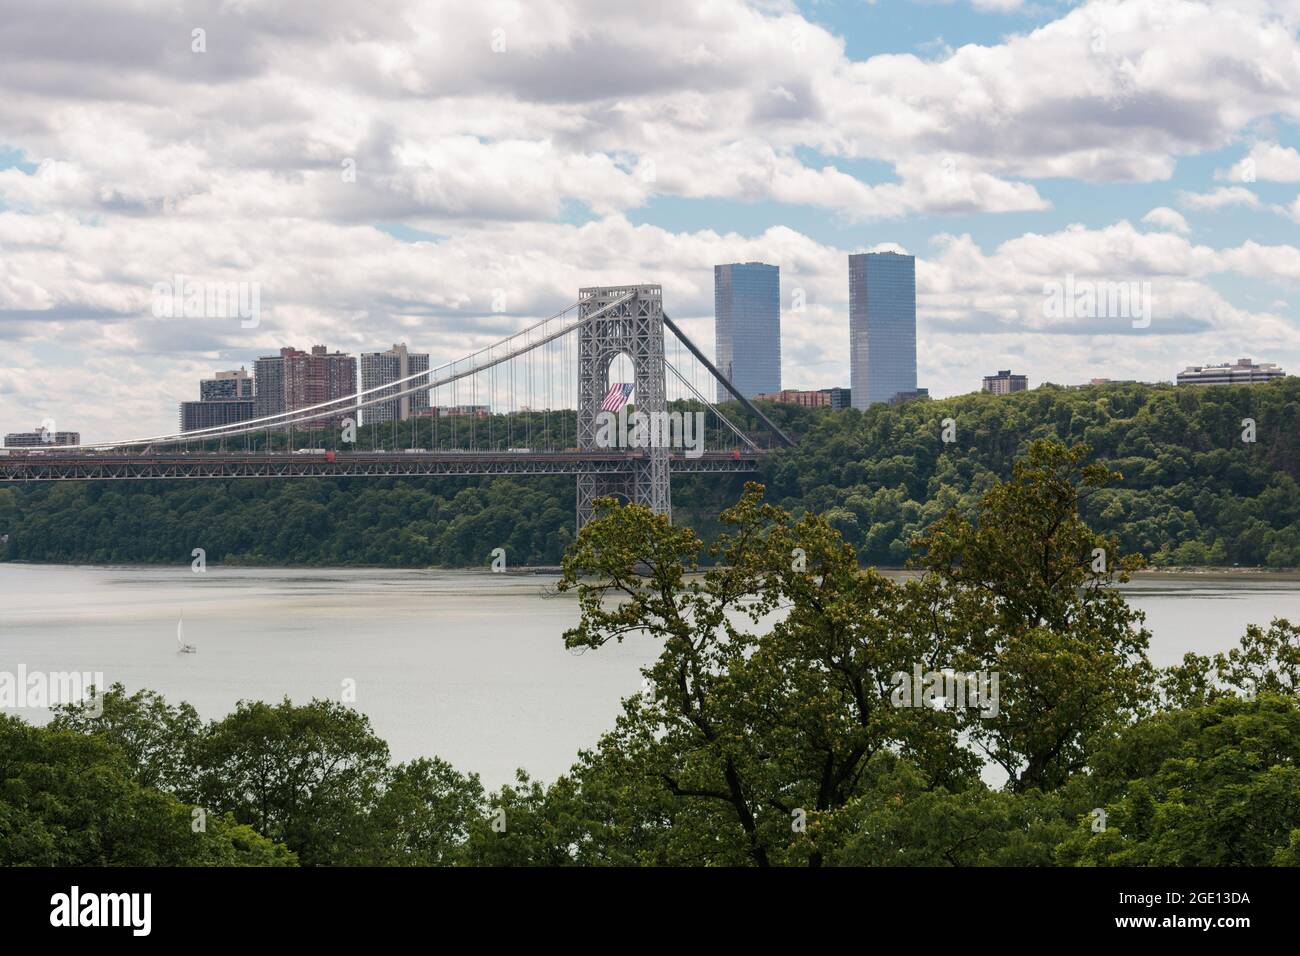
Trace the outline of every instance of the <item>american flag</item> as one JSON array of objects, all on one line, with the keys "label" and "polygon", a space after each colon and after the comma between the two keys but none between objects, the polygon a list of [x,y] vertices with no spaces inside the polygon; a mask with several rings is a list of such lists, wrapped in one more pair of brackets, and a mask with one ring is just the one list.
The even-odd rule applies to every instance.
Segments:
[{"label": "american flag", "polygon": [[629,400],[634,388],[634,383],[617,383],[610,387],[603,400],[601,406],[601,411],[617,411]]}]

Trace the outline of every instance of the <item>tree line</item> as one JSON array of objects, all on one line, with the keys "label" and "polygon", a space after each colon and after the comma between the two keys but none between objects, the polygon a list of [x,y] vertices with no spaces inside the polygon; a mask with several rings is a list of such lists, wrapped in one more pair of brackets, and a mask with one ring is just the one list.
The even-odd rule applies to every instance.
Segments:
[{"label": "tree line", "polygon": [[[983,492],[1010,475],[1011,463],[1037,439],[1089,443],[1096,458],[1121,476],[1081,504],[1089,522],[1153,564],[1300,568],[1300,378],[1289,377],[1264,384],[1208,387],[1118,384],[1072,389],[1048,385],[1007,396],[977,394],[856,412],[769,406],[770,415],[799,438],[797,448],[773,450],[758,474],[771,499],[793,513],[822,512],[866,564],[902,566],[910,553],[909,542],[951,509],[972,515]],[[271,565],[481,566],[493,548],[505,547],[510,565],[557,565],[574,536],[574,491],[572,478],[445,478],[102,482],[0,487],[0,559],[84,563],[184,563],[197,546],[215,563]],[[673,479],[676,517],[711,539],[721,530],[717,515],[742,492],[743,477],[708,475]],[[513,441],[509,427],[552,441],[572,441],[572,413],[532,414],[528,423],[474,422],[480,443]],[[404,425],[361,428],[359,447],[404,447]],[[445,424],[436,436],[425,421],[413,440],[442,446],[453,439]],[[724,411],[752,434],[764,429],[734,403]],[[465,443],[468,424],[455,437]]]}]

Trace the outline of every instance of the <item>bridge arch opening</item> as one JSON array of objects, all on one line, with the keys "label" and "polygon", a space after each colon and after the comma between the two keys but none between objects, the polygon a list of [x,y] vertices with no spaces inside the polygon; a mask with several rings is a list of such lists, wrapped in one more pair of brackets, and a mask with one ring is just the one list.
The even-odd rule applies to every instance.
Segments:
[{"label": "bridge arch opening", "polygon": [[[615,352],[611,357],[607,365],[605,375],[605,386],[606,392],[616,384],[627,383],[638,384],[632,358],[626,350]],[[635,401],[635,391],[631,399]]]}]

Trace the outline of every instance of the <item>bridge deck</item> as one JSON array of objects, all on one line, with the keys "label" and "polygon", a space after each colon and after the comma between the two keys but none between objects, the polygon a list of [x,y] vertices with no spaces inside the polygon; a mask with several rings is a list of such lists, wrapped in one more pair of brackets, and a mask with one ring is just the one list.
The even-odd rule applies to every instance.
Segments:
[{"label": "bridge deck", "polygon": [[[431,476],[619,474],[629,470],[634,462],[646,455],[644,451],[595,450],[571,452],[518,451],[512,452],[437,451],[427,452],[340,452],[327,454],[208,452],[140,454],[100,453],[16,452],[0,458],[0,482],[93,480]],[[707,451],[695,459],[676,452],[669,457],[673,474],[755,472],[762,452],[746,451]]]}]

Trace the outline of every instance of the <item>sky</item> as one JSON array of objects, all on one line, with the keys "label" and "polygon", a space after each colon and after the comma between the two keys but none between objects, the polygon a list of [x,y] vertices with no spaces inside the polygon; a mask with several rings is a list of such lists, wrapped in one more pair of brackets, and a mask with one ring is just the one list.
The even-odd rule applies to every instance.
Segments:
[{"label": "sky", "polygon": [[[876,249],[917,256],[918,383],[938,397],[977,390],[983,376],[1008,367],[1038,383],[1078,384],[1095,377],[1169,382],[1182,367],[1251,357],[1300,372],[1300,0],[924,0],[657,0],[320,1],[292,5],[259,0],[0,0],[0,433],[52,422],[93,442],[176,428],[178,402],[197,398],[198,379],[292,345],[375,352],[402,340],[440,364],[566,307],[586,284],[661,283],[666,310],[711,352],[714,263],[759,260],[781,266],[783,384],[790,389],[848,385],[848,254]],[[157,292],[176,275],[258,291],[257,321],[231,314],[166,314]],[[1062,289],[1096,295],[1060,306]]]}]

